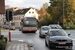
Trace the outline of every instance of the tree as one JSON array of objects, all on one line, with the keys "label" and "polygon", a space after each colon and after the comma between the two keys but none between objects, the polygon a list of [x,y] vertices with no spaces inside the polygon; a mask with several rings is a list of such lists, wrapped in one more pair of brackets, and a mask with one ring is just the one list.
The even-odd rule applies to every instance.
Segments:
[{"label": "tree", "polygon": [[[50,15],[51,14],[53,21],[52,19],[53,23],[57,23],[59,21],[62,25],[63,21],[62,18],[63,20],[63,0],[50,0],[50,2],[48,3],[52,4],[48,7],[47,11]],[[68,21],[67,20],[73,15],[71,14],[73,9],[72,8],[72,1],[68,0],[64,0],[64,17],[66,20],[68,24]]]},{"label": "tree", "polygon": [[43,4],[42,8],[46,10],[48,7],[48,3],[47,2]]}]

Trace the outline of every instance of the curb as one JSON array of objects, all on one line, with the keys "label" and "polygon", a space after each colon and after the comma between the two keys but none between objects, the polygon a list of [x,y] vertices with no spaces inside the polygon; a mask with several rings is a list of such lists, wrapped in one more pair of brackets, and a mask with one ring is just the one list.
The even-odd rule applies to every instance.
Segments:
[{"label": "curb", "polygon": [[29,43],[30,49],[30,50],[34,50],[33,45],[30,43],[26,42],[28,45]]}]

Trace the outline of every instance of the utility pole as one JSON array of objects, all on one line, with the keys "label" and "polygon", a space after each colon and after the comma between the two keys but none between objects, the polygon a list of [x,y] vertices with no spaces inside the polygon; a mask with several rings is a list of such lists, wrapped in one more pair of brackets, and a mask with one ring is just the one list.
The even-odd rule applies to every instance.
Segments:
[{"label": "utility pole", "polygon": [[46,14],[46,26],[47,24],[47,12]]},{"label": "utility pole", "polygon": [[64,26],[64,0],[63,1],[63,28]]}]

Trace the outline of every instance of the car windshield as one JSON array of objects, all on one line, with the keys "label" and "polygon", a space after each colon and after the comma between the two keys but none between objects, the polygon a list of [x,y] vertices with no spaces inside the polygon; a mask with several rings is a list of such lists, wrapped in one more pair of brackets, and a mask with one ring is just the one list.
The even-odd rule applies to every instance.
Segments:
[{"label": "car windshield", "polygon": [[49,30],[51,28],[47,27],[43,27],[42,30]]},{"label": "car windshield", "polygon": [[65,31],[61,30],[57,31],[51,31],[50,34],[52,36],[67,36],[67,33]]},{"label": "car windshield", "polygon": [[58,24],[57,27],[61,28],[60,24],[59,26]]}]

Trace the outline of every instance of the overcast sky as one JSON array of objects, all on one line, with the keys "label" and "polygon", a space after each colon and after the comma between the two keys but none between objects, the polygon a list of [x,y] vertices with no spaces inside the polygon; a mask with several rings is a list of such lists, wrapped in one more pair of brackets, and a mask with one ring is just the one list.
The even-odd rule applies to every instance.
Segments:
[{"label": "overcast sky", "polygon": [[12,7],[27,7],[25,8],[29,7],[33,7],[38,8],[42,7],[43,4],[47,2],[48,4],[49,2],[49,0],[5,0],[5,5],[8,5]]}]

